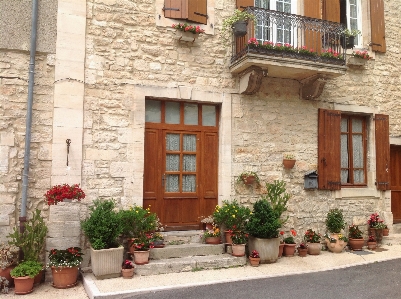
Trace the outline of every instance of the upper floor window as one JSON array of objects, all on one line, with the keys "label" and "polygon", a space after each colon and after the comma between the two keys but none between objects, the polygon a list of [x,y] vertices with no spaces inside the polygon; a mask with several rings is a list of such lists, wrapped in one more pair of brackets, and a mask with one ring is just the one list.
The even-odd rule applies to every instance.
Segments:
[{"label": "upper floor window", "polygon": [[[363,31],[362,27],[361,4],[360,0],[347,0],[343,1],[340,1],[340,22],[346,26],[350,30],[356,30]],[[362,46],[362,40],[360,35],[355,37],[355,46]]]},{"label": "upper floor window", "polygon": [[164,6],[163,8],[165,17],[168,18],[184,20],[197,23],[203,24],[207,24],[207,0],[164,0]]}]

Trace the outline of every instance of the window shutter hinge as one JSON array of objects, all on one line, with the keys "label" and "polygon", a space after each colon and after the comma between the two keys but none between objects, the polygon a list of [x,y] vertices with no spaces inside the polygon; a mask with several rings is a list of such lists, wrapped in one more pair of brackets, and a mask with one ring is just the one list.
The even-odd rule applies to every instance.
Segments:
[{"label": "window shutter hinge", "polygon": [[163,11],[170,10],[176,11],[180,11],[180,9],[178,8],[173,8],[163,7],[162,11],[163,9]]},{"label": "window shutter hinge", "polygon": [[197,13],[199,12],[194,12],[195,15],[197,15],[205,17],[208,19],[208,15],[207,14]]}]

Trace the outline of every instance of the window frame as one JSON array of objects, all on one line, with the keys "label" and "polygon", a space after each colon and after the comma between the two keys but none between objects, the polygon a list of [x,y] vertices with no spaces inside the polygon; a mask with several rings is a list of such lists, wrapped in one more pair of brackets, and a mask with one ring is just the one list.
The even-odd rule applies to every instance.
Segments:
[{"label": "window frame", "polygon": [[[340,131],[341,136],[347,135],[348,155],[348,167],[346,168],[341,167],[340,170],[341,172],[346,169],[348,170],[348,175],[350,182],[344,183],[342,180],[340,174],[341,184],[342,187],[367,187],[367,155],[368,147],[367,143],[368,137],[367,123],[366,116],[357,115],[353,114],[341,113],[341,120],[346,119],[348,120],[347,125],[347,132]],[[354,165],[354,155],[353,144],[352,140],[354,135],[362,135],[363,151],[363,167],[355,169]],[[352,119],[358,119],[362,121],[362,133],[356,133],[352,131]],[[362,169],[364,174],[363,177],[364,183],[354,183],[354,170]],[[342,138],[339,145],[342,146]],[[340,157],[342,156],[341,149],[340,151]]]}]

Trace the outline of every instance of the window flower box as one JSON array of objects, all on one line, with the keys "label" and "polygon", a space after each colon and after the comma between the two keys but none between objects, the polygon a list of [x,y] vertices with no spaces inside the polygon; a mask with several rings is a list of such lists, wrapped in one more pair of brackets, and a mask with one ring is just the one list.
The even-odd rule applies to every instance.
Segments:
[{"label": "window flower box", "polygon": [[196,33],[181,31],[176,31],[176,36],[175,34],[176,39],[180,41],[193,42],[198,38],[199,34],[200,33]]}]

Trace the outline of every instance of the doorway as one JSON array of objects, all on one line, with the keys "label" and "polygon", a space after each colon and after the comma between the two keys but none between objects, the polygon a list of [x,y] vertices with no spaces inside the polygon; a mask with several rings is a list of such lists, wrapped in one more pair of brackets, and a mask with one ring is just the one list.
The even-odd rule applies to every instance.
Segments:
[{"label": "doorway", "polygon": [[393,215],[393,223],[401,223],[401,175],[400,171],[401,169],[401,146],[391,145],[390,148],[390,181],[391,187],[390,185],[391,193],[391,211]]},{"label": "doorway", "polygon": [[151,211],[157,213],[166,230],[182,230],[201,229],[200,220],[213,212],[217,203],[218,145],[218,125],[219,111],[217,106],[210,104],[205,104],[185,102],[167,101],[155,99],[147,99],[145,103],[146,118],[145,129],[144,190],[143,204],[146,209],[149,205]]}]

